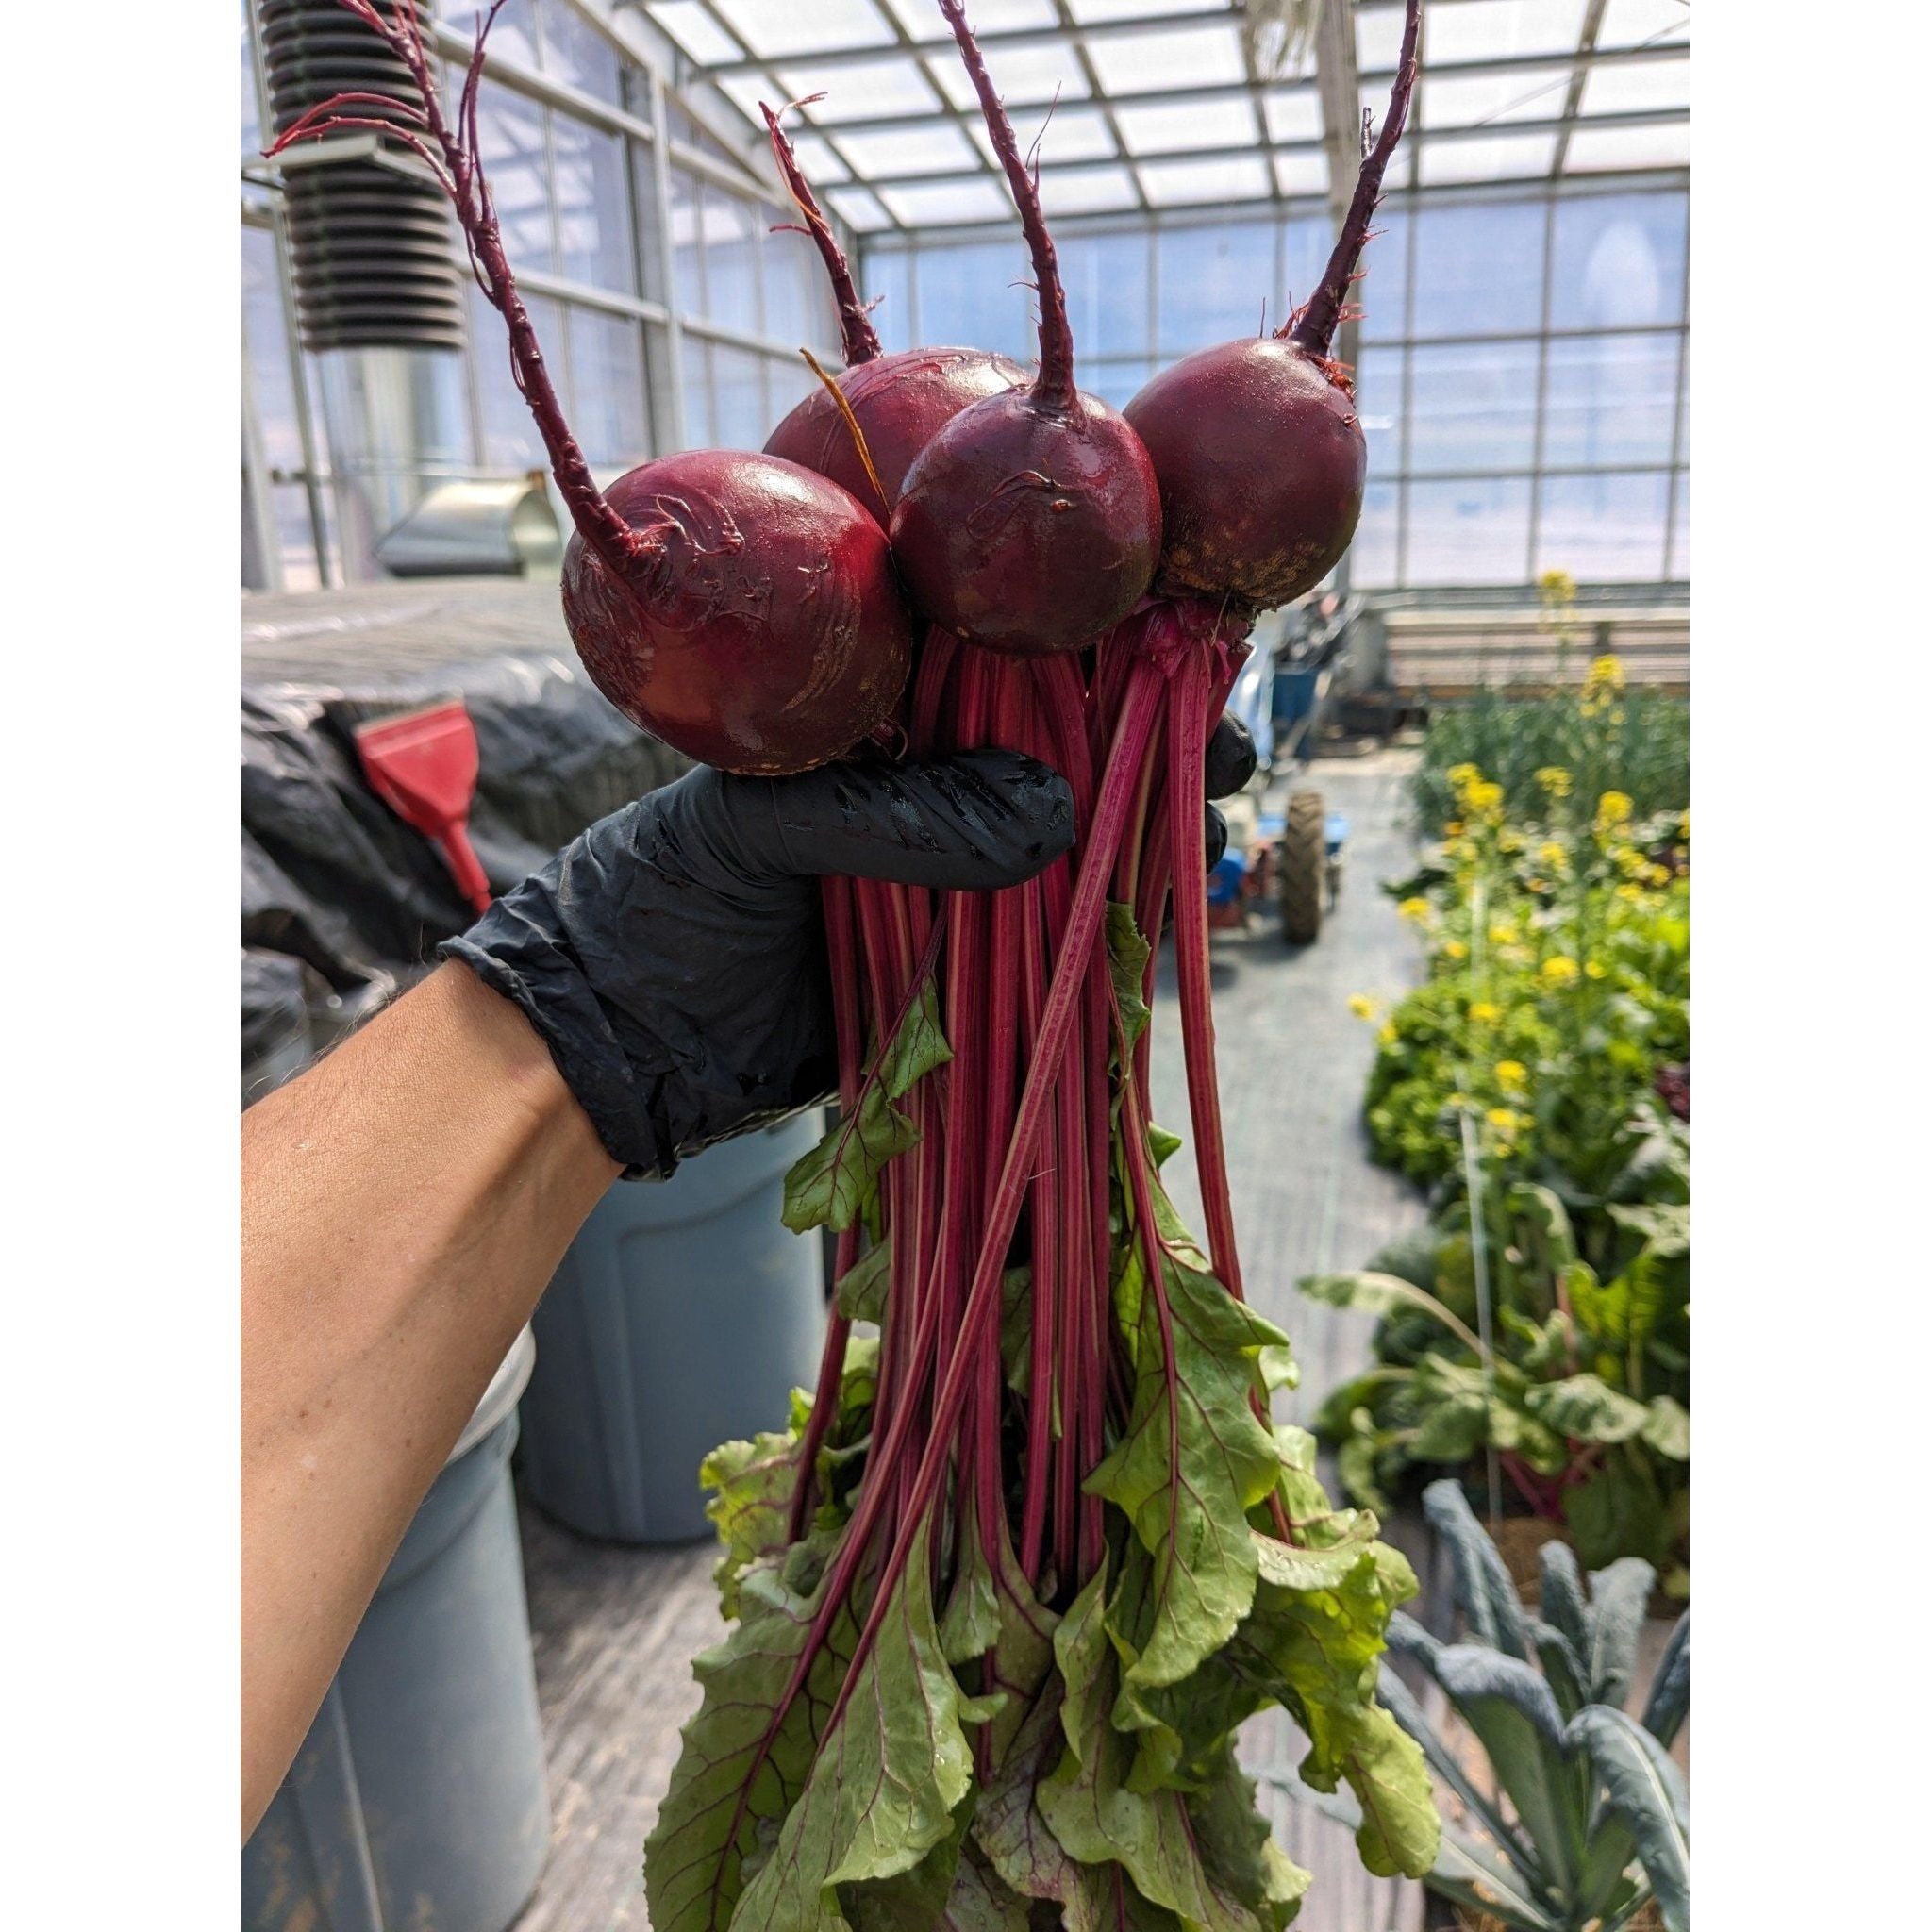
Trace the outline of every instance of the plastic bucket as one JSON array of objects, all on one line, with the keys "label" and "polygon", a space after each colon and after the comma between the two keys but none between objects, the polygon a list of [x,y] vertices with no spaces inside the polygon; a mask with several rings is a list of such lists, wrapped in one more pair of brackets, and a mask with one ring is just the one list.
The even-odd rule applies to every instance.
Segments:
[{"label": "plastic bucket", "polygon": [[539,1348],[536,1370],[524,1399],[522,1465],[525,1492],[547,1513],[586,1536],[641,1543],[689,1541],[711,1535],[697,1474],[701,1460],[718,1442],[782,1425],[791,1389],[814,1382],[824,1317],[823,1244],[790,1233],[780,1223],[783,1174],[824,1131],[816,1110],[719,1145],[684,1163],[667,1183],[619,1181],[593,1211],[565,1257],[533,1319]]},{"label": "plastic bucket", "polygon": [[529,1376],[534,1348],[527,1329],[513,1347],[407,1531],[292,1768],[242,1855],[242,1928],[255,1932],[506,1932],[534,1890],[549,1846],[550,1815],[519,1541],[508,1463],[517,1432],[516,1404]]}]

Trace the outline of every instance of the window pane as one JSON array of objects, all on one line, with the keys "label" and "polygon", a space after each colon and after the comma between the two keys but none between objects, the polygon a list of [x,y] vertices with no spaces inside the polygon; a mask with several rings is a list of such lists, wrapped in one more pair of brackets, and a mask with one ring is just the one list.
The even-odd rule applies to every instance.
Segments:
[{"label": "window pane", "polygon": [[904,250],[868,252],[862,265],[860,287],[863,298],[874,303],[870,317],[885,349],[892,353],[914,346],[912,306],[911,255]]},{"label": "window pane", "polygon": [[241,154],[245,159],[255,160],[262,144],[259,113],[259,106],[247,8],[244,0],[241,11],[240,40],[241,130]]},{"label": "window pane", "polygon": [[626,318],[573,304],[569,315],[570,354],[573,395],[572,425],[591,464],[632,466],[651,454],[640,325]]},{"label": "window pane", "polygon": [[1590,467],[1669,462],[1674,411],[1678,341],[1674,335],[1553,339],[1549,345],[1549,366],[1543,459],[1545,468]]},{"label": "window pane", "polygon": [[1358,421],[1368,446],[1370,474],[1391,477],[1405,469],[1404,349],[1376,347],[1364,350],[1355,372]]},{"label": "window pane", "polygon": [[1416,473],[1527,470],[1534,460],[1534,427],[1537,390],[1537,343],[1509,343],[1421,345],[1411,350],[1407,466]]},{"label": "window pane", "polygon": [[1526,202],[1430,208],[1417,214],[1413,333],[1420,338],[1535,330],[1540,325],[1544,212],[1541,203]]},{"label": "window pane", "polygon": [[241,236],[243,339],[264,454],[269,468],[286,473],[302,469],[303,458],[274,235],[271,231],[243,225]]},{"label": "window pane", "polygon": [[1001,242],[922,251],[915,257],[914,272],[918,279],[917,325],[922,341],[932,345],[970,344],[1022,358],[1031,358],[1036,347],[1029,289],[1019,285],[1031,280],[1027,258],[1018,242]]},{"label": "window pane", "polygon": [[[839,331],[823,270],[814,245],[803,235],[767,233],[763,244],[765,310],[764,332],[778,343],[832,350],[839,342]],[[774,221],[778,217],[769,210],[759,210],[761,219]],[[801,360],[799,372],[811,380]]]},{"label": "window pane", "polygon": [[1391,588],[1396,582],[1399,486],[1391,482],[1371,483],[1364,492],[1362,513],[1346,560],[1353,589]]},{"label": "window pane", "polygon": [[[1355,285],[1354,301],[1364,309],[1362,335],[1367,340],[1389,340],[1408,333],[1407,308],[1408,282],[1409,216],[1386,207],[1376,214],[1370,241],[1360,261],[1366,275]],[[1318,225],[1323,252],[1314,274],[1318,277],[1334,237],[1328,224]],[[1312,288],[1314,276],[1299,286],[1305,291]],[[1306,300],[1306,291],[1296,299]]]},{"label": "window pane", "polygon": [[1552,324],[1558,327],[1616,327],[1676,322],[1681,319],[1688,198],[1676,193],[1592,196],[1557,202],[1552,283]]},{"label": "window pane", "polygon": [[[469,321],[471,372],[477,394],[483,439],[482,461],[487,469],[517,472],[544,464],[547,458],[525,403],[512,380],[499,316],[477,289],[470,290]],[[570,393],[565,373],[565,345],[560,307],[554,300],[525,292],[522,298],[545,357],[551,375],[570,411]]]},{"label": "window pane", "polygon": [[1667,573],[1672,580],[1688,580],[1690,575],[1690,480],[1688,472],[1680,472],[1677,476],[1674,501],[1671,522],[1669,556]]},{"label": "window pane", "polygon": [[751,204],[707,183],[702,192],[702,227],[706,261],[707,316],[721,325],[750,334],[762,333],[762,308],[759,286],[758,258],[761,232]]},{"label": "window pane", "polygon": [[512,267],[556,272],[545,155],[543,110],[527,100],[486,80],[480,88],[477,106],[480,152]]},{"label": "window pane", "polygon": [[289,591],[319,589],[321,581],[316,553],[313,523],[306,488],[298,483],[274,485],[270,492],[275,541],[279,549],[283,588]]},{"label": "window pane", "polygon": [[699,183],[693,175],[674,166],[666,171],[672,242],[675,307],[680,314],[706,314],[702,251],[699,245]]},{"label": "window pane", "polygon": [[1259,326],[1263,305],[1270,297],[1274,276],[1274,225],[1265,220],[1161,230],[1157,237],[1157,348],[1164,355],[1182,353],[1251,333]]},{"label": "window pane", "polygon": [[1413,586],[1526,582],[1530,483],[1527,478],[1490,478],[1450,482],[1411,482],[1407,487],[1407,526],[1405,580]]},{"label": "window pane", "polygon": [[709,369],[709,343],[689,334],[682,336],[681,366],[685,443],[686,448],[705,448],[718,446],[714,432]]},{"label": "window pane", "polygon": [[1127,359],[1116,361],[1083,362],[1079,374],[1080,387],[1120,410],[1150,380],[1155,371],[1154,362],[1144,359]]},{"label": "window pane", "polygon": [[1151,349],[1148,291],[1151,272],[1151,238],[1145,230],[1069,237],[1058,249],[1074,341],[1082,357],[1146,357]]},{"label": "window pane", "polygon": [[558,0],[545,6],[543,16],[543,68],[548,74],[613,105],[623,105],[619,55],[609,41],[586,22],[574,7]]},{"label": "window pane", "polygon": [[752,352],[719,343],[711,344],[716,410],[713,431],[719,448],[757,450],[761,447],[773,425],[766,397],[764,373],[767,358]]},{"label": "window pane", "polygon": [[592,286],[635,292],[636,279],[625,173],[625,145],[623,137],[596,130],[563,114],[553,115],[557,210],[562,275]]},{"label": "window pane", "polygon": [[1562,569],[1582,582],[1657,579],[1662,574],[1668,477],[1662,473],[1653,475],[1607,475],[1545,478],[1541,490],[1537,571]]}]

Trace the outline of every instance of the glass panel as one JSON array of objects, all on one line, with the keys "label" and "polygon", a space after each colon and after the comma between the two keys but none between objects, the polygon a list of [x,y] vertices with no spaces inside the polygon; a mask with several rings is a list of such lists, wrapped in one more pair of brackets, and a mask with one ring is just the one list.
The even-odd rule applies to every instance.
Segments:
[{"label": "glass panel", "polygon": [[681,314],[702,314],[707,312],[703,270],[703,252],[699,244],[700,213],[699,208],[700,185],[695,175],[673,166],[666,170],[673,257],[675,302]]},{"label": "glass panel", "polygon": [[1419,586],[1527,582],[1529,479],[1495,477],[1453,481],[1416,481],[1408,484],[1405,582]]},{"label": "glass panel", "polygon": [[1325,196],[1328,179],[1327,162],[1324,156],[1318,152],[1295,152],[1274,155],[1273,161],[1277,192],[1286,197]]},{"label": "glass panel", "polygon": [[830,142],[819,135],[788,127],[787,131],[799,165],[808,182],[815,186],[850,180],[852,175]]},{"label": "glass panel", "polygon": [[1083,368],[1087,357],[1142,357],[1151,352],[1150,326],[1151,237],[1144,228],[1118,232],[1067,236],[1057,250],[1067,296],[1070,321]]},{"label": "glass panel", "polygon": [[[483,438],[481,460],[486,469],[519,472],[545,464],[545,454],[526,405],[514,383],[503,343],[501,320],[477,289],[471,287],[469,304],[470,368],[477,397]],[[524,302],[568,413],[573,415],[561,309],[555,300],[525,292]]]},{"label": "glass panel", "polygon": [[1096,39],[1088,44],[1088,52],[1104,90],[1110,94],[1128,94],[1179,87],[1241,83],[1246,75],[1238,33],[1232,25],[1213,25],[1175,31],[1124,34],[1117,38]]},{"label": "glass panel", "polygon": [[1141,163],[1139,172],[1145,192],[1156,207],[1265,199],[1271,193],[1271,175],[1265,158],[1257,156],[1226,159],[1172,160]]},{"label": "glass panel", "polygon": [[837,325],[821,263],[814,245],[803,235],[768,232],[763,246],[765,308],[764,333],[782,344],[829,348],[839,341]]},{"label": "glass panel", "polygon": [[477,104],[479,146],[511,266],[555,273],[556,267],[547,173],[542,108],[486,79],[480,87]]},{"label": "glass panel", "polygon": [[1550,341],[1542,466],[1548,469],[1622,466],[1670,461],[1679,341],[1674,334],[1595,338],[1555,338]]},{"label": "glass panel", "polygon": [[752,205],[707,182],[702,188],[702,229],[706,262],[707,317],[722,325],[753,335],[763,331],[758,266],[762,230]]},{"label": "glass panel", "polygon": [[625,142],[622,136],[605,133],[561,113],[553,116],[554,160],[560,269],[566,277],[598,287],[635,293],[636,276],[625,173]]},{"label": "glass panel", "polygon": [[[1383,340],[1402,336],[1408,331],[1407,302],[1408,287],[1409,216],[1386,205],[1376,214],[1373,235],[1360,262],[1367,274],[1355,285],[1354,299],[1364,310],[1361,333],[1366,340]],[[1324,221],[1318,229],[1324,249],[1332,243],[1332,233]],[[1300,284],[1305,293],[1313,286],[1312,280]]]},{"label": "glass panel", "polygon": [[1536,342],[1421,345],[1411,352],[1408,425],[1408,468],[1417,473],[1528,470],[1533,464],[1538,358]]},{"label": "glass panel", "polygon": [[[1069,45],[1058,43],[987,50],[985,62],[1002,99],[1013,104],[1049,103],[1058,97],[1069,100],[1086,98],[1091,92],[1077,56]],[[958,58],[942,53],[927,62],[927,71],[956,108],[977,111],[977,93]]]},{"label": "glass panel", "polygon": [[1624,46],[1654,42],[1664,43],[1689,41],[1689,8],[1688,0],[1609,0],[1596,38],[1598,46]]},{"label": "glass panel", "polygon": [[[1037,141],[1041,158],[1050,164],[1112,158],[1118,151],[1104,115],[1094,108],[1064,107],[1057,109],[1037,108],[1017,109],[1009,115],[1023,153],[1031,152]],[[977,113],[969,122],[970,134],[990,165],[998,166],[992,144]]]},{"label": "glass panel", "polygon": [[[1458,0],[1458,4],[1429,10],[1426,30],[1426,53],[1433,65],[1574,50],[1579,42],[1586,0]],[[1400,35],[1401,8],[1391,8],[1391,17]],[[1393,48],[1386,64],[1393,65]]]},{"label": "glass panel", "polygon": [[710,344],[687,333],[681,339],[681,369],[685,443],[686,448],[706,448],[719,446],[714,433],[710,376]]},{"label": "glass panel", "polygon": [[1264,96],[1264,108],[1270,141],[1280,142],[1322,139],[1323,124],[1319,95],[1312,84],[1295,90],[1272,92]]},{"label": "glass panel", "polygon": [[990,178],[932,185],[880,186],[877,193],[895,219],[907,226],[995,221],[1008,216],[1012,208],[1004,185]]},{"label": "glass panel", "polygon": [[267,230],[244,225],[241,231],[242,325],[248,376],[252,381],[264,458],[272,471],[295,472],[304,467],[293,375],[291,365],[274,234]]},{"label": "glass panel", "polygon": [[1044,212],[1050,216],[1127,209],[1136,206],[1138,198],[1132,175],[1124,165],[1114,164],[1082,168],[1058,168],[1042,173],[1039,189]]},{"label": "glass panel", "polygon": [[641,326],[634,320],[573,304],[568,316],[573,402],[571,424],[592,464],[631,466],[651,455]]},{"label": "glass panel", "polygon": [[[877,116],[937,110],[941,102],[919,65],[909,58],[816,65],[808,70],[780,70],[778,76],[788,100],[823,92],[828,96],[801,110],[821,125]],[[796,8],[802,26],[813,19],[808,9]],[[755,104],[745,110],[759,125]],[[754,93],[765,85],[759,80]]]},{"label": "glass panel", "polygon": [[[975,32],[983,34],[1054,26],[1058,21],[1051,0],[972,0],[970,16]],[[931,0],[885,0],[911,39],[930,42],[945,31]]]},{"label": "glass panel", "polygon": [[1235,146],[1255,142],[1258,137],[1252,103],[1243,95],[1226,95],[1197,102],[1140,106],[1121,105],[1116,116],[1129,152],[1135,156]]},{"label": "glass panel", "polygon": [[1581,582],[1654,581],[1662,575],[1668,476],[1662,474],[1637,475],[1625,475],[1545,478],[1541,486],[1536,573],[1561,568]]},{"label": "glass panel", "polygon": [[1413,332],[1419,337],[1532,331],[1540,325],[1544,209],[1541,201],[1425,208],[1417,213]]},{"label": "glass panel", "polygon": [[772,425],[775,426],[799,403],[808,394],[821,389],[819,382],[801,358],[781,359],[774,358],[767,361],[766,370]]},{"label": "glass panel", "polygon": [[1681,57],[1594,66],[1589,73],[1579,106],[1584,115],[1651,109],[1688,108],[1690,105],[1690,61]]},{"label": "glass panel", "polygon": [[1355,371],[1358,422],[1368,444],[1370,468],[1374,474],[1393,476],[1405,468],[1404,349],[1371,346],[1362,352]]},{"label": "glass panel", "polygon": [[800,6],[797,0],[719,0],[717,10],[758,56],[775,56],[890,44],[894,37],[891,27],[869,0],[811,0],[810,6]]},{"label": "glass panel", "polygon": [[1150,8],[1147,0],[1070,0],[1069,9],[1075,21],[1083,24],[1143,16],[1154,10],[1166,14],[1186,14],[1199,12],[1218,12],[1224,10],[1226,0],[1162,0],[1158,9]]},{"label": "glass panel", "polygon": [[864,188],[856,186],[830,188],[826,197],[834,209],[854,228],[864,233],[892,226],[891,218],[876,197]]},{"label": "glass panel", "polygon": [[890,352],[916,346],[913,330],[911,257],[906,250],[881,250],[867,252],[860,268],[860,287],[863,297],[874,304],[870,317],[885,349]]},{"label": "glass panel", "polygon": [[1552,280],[1552,325],[1557,327],[1615,327],[1675,322],[1681,318],[1688,207],[1681,192],[1576,197],[1557,202]]},{"label": "glass panel", "polygon": [[1431,140],[1421,144],[1419,151],[1422,184],[1427,186],[1472,184],[1517,178],[1546,177],[1553,172],[1557,138],[1553,134],[1501,134],[1493,136]]},{"label": "glass panel", "polygon": [[1080,375],[1080,385],[1083,390],[1120,409],[1151,379],[1155,372],[1154,362],[1142,358],[1119,361],[1087,361],[1083,360]]},{"label": "glass panel", "polygon": [[758,450],[774,425],[766,396],[764,370],[768,359],[758,354],[720,343],[711,344],[715,402],[714,434],[720,448]]},{"label": "glass panel", "polygon": [[1157,350],[1170,357],[1256,331],[1274,279],[1274,223],[1259,221],[1163,229],[1158,233],[1156,287],[1158,291]]},{"label": "glass panel", "polygon": [[1630,171],[1688,165],[1689,158],[1689,128],[1688,120],[1652,125],[1594,127],[1583,123],[1574,130],[1566,156],[1566,170],[1572,173]]},{"label": "glass panel", "polygon": [[288,591],[307,591],[321,588],[321,579],[317,562],[314,528],[308,493],[302,483],[275,485],[269,491],[275,540],[279,550],[283,588]]},{"label": "glass panel", "polygon": [[1419,90],[1423,125],[1429,130],[1526,119],[1555,119],[1561,115],[1573,69],[1566,65],[1515,70],[1503,74],[1421,79]]},{"label": "glass panel", "polygon": [[1688,580],[1690,575],[1690,482],[1689,472],[1678,472],[1670,530],[1667,574],[1672,580]]},{"label": "glass panel", "polygon": [[973,144],[954,124],[938,122],[928,127],[846,135],[836,143],[844,160],[863,179],[874,180],[880,176],[970,172],[980,164]]},{"label": "glass panel", "polygon": [[241,9],[240,36],[241,138],[240,152],[244,158],[255,159],[262,144],[259,106],[252,47],[248,8],[244,0]]},{"label": "glass panel", "polygon": [[1399,486],[1393,483],[1371,483],[1365,489],[1361,515],[1346,560],[1352,585],[1356,589],[1391,588],[1397,580]]},{"label": "glass panel", "polygon": [[[529,4],[505,8],[492,27],[489,42],[489,58],[493,62],[500,58],[534,71],[538,66],[537,40],[539,12],[543,0],[529,0]],[[435,0],[434,11],[463,33],[466,40],[473,36],[477,10],[476,0]]]},{"label": "glass panel", "polygon": [[542,25],[544,72],[598,98],[620,106],[624,103],[620,59],[614,45],[565,0],[546,0]]},{"label": "glass panel", "polygon": [[917,322],[921,341],[937,345],[969,344],[1028,360],[1035,352],[1030,289],[1021,286],[1031,279],[1027,258],[1017,240],[921,251],[914,258],[914,272],[918,279]]},{"label": "glass panel", "polygon": [[743,51],[737,42],[720,26],[708,8],[696,0],[658,0],[651,9],[654,20],[700,63],[728,61],[740,58]]}]

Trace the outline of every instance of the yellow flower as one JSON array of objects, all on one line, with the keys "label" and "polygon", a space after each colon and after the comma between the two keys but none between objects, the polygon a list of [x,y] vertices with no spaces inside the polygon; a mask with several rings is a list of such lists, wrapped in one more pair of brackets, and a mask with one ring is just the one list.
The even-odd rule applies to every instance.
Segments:
[{"label": "yellow flower", "polygon": [[1612,791],[1602,794],[1598,802],[1596,819],[1598,827],[1604,829],[1627,822],[1632,814],[1633,803],[1627,794]]},{"label": "yellow flower", "polygon": [[1489,936],[1491,942],[1499,946],[1513,944],[1519,938],[1518,927],[1511,922],[1497,922],[1491,924],[1489,929]]},{"label": "yellow flower", "polygon": [[1465,823],[1460,819],[1449,821],[1444,827],[1446,837],[1452,840],[1459,839],[1466,829]]},{"label": "yellow flower", "polygon": [[1650,885],[1661,887],[1668,884],[1674,874],[1668,867],[1659,864],[1652,863],[1645,870],[1643,876]]},{"label": "yellow flower", "polygon": [[1494,1024],[1502,1019],[1502,1009],[1491,1001],[1480,1000],[1472,1003],[1468,1012],[1472,1022],[1478,1024]]},{"label": "yellow flower", "polygon": [[1358,1019],[1365,1021],[1374,1019],[1379,1009],[1377,1002],[1369,996],[1358,992],[1349,996],[1347,1004],[1351,1012]]},{"label": "yellow flower", "polygon": [[1584,969],[1585,976],[1593,981],[1601,981],[1606,977],[1607,970],[1601,962],[1593,958],[1585,962]]},{"label": "yellow flower", "polygon": [[1380,1044],[1386,1048],[1396,1044],[1400,1036],[1397,1028],[1392,1021],[1385,1021],[1378,1030],[1377,1038]]},{"label": "yellow flower", "polygon": [[1547,894],[1551,890],[1549,882],[1545,879],[1539,876],[1530,878],[1527,882],[1527,888],[1533,894]]},{"label": "yellow flower", "polygon": [[1442,948],[1443,955],[1453,960],[1461,960],[1467,957],[1468,948],[1464,942],[1456,939],[1451,939],[1444,941]]},{"label": "yellow flower", "polygon": [[1494,1070],[1497,1082],[1506,1091],[1522,1092],[1527,1086],[1527,1071],[1522,1062],[1511,1059],[1507,1059],[1497,1063]]},{"label": "yellow flower", "polygon": [[1576,960],[1567,956],[1557,955],[1545,959],[1541,969],[1542,979],[1551,987],[1564,987],[1574,984],[1578,976],[1579,971]]},{"label": "yellow flower", "polygon": [[1418,924],[1427,924],[1432,916],[1430,903],[1424,896],[1413,895],[1401,901],[1396,908],[1399,917],[1407,922]]},{"label": "yellow flower", "polygon": [[1551,797],[1560,799],[1570,795],[1573,783],[1571,773],[1563,767],[1551,766],[1539,769],[1534,775],[1536,783]]},{"label": "yellow flower", "polygon": [[1498,836],[1497,844],[1500,851],[1507,854],[1520,853],[1524,848],[1524,841],[1521,835],[1514,831],[1506,828]]},{"label": "yellow flower", "polygon": [[1449,768],[1445,775],[1452,789],[1460,793],[1480,779],[1481,774],[1478,766],[1471,762],[1462,762]]},{"label": "yellow flower", "polygon": [[1465,802],[1469,809],[1482,816],[1492,818],[1500,818],[1504,796],[1503,787],[1496,782],[1484,780],[1473,783],[1466,790]]},{"label": "yellow flower", "polygon": [[1574,602],[1576,594],[1576,584],[1573,575],[1560,569],[1552,569],[1541,573],[1537,581],[1538,589],[1543,604],[1559,607],[1567,606]]},{"label": "yellow flower", "polygon": [[1614,655],[1606,654],[1595,659],[1591,665],[1585,680],[1585,691],[1594,692],[1620,692],[1624,687],[1624,673],[1620,661]]},{"label": "yellow flower", "polygon": [[1641,904],[1644,895],[1642,887],[1634,881],[1626,880],[1617,885],[1614,890],[1614,896],[1621,901],[1630,904]]},{"label": "yellow flower", "polygon": [[1513,1136],[1523,1124],[1523,1119],[1514,1109],[1505,1107],[1488,1108],[1486,1119],[1490,1125],[1505,1136]]}]

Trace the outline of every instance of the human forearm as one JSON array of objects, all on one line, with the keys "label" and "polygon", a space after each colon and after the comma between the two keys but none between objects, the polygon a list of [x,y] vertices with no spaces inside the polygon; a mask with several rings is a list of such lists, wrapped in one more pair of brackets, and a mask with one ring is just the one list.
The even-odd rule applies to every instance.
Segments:
[{"label": "human forearm", "polygon": [[577,1227],[618,1171],[518,1011],[458,967],[446,966],[312,1072],[253,1108],[243,1121],[243,1825],[249,1829],[273,1793],[410,1517]]}]

